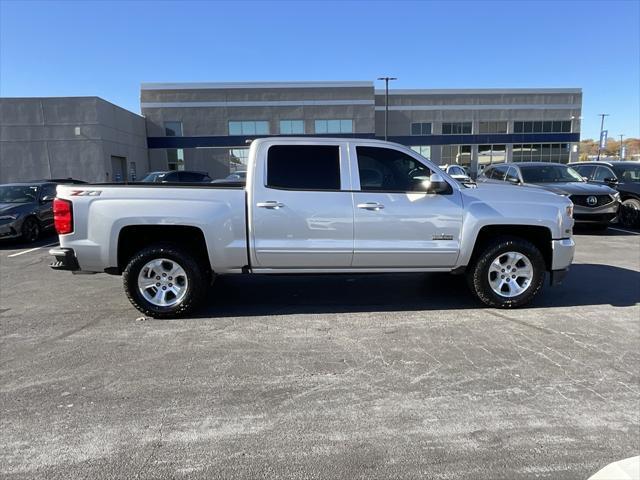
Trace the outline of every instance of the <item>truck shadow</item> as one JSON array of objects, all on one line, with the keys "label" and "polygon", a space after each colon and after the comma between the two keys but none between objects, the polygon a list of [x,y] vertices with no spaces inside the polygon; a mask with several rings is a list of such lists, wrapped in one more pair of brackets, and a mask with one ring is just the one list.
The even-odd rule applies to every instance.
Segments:
[{"label": "truck shadow", "polygon": [[[211,291],[211,301],[195,315],[200,318],[302,314],[439,310],[483,308],[469,292],[464,276],[434,273],[430,274],[328,275],[284,275],[280,276],[240,275],[219,277]],[[624,268],[595,264],[574,264],[563,285],[556,287],[545,286],[529,308],[545,308],[595,305],[632,306],[640,303],[640,272]]]}]

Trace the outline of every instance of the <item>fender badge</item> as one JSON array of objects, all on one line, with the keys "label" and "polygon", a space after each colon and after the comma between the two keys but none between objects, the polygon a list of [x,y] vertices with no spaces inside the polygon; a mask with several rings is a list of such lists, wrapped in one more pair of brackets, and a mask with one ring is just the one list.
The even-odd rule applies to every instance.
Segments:
[{"label": "fender badge", "polygon": [[441,234],[437,234],[432,236],[432,240],[453,240],[453,235]]}]

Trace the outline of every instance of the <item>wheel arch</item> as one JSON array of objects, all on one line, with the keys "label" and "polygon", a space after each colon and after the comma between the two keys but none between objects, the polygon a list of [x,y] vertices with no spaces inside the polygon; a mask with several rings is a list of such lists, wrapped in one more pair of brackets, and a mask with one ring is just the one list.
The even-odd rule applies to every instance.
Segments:
[{"label": "wheel arch", "polygon": [[183,248],[206,266],[207,270],[211,270],[211,263],[204,233],[199,227],[182,225],[129,225],[122,228],[119,232],[117,242],[117,268],[108,273],[121,274],[132,257],[142,249],[157,243],[169,243]]},{"label": "wheel arch", "polygon": [[544,226],[530,225],[487,225],[480,228],[475,239],[473,250],[468,265],[471,265],[492,239],[499,237],[516,237],[530,242],[539,249],[544,259],[547,271],[551,271],[553,258],[552,243],[552,233],[550,229]]}]

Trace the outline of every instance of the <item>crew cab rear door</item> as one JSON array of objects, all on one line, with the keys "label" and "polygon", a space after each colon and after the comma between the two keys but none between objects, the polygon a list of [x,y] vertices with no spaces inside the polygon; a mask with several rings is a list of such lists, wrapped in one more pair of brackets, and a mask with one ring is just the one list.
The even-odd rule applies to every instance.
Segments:
[{"label": "crew cab rear door", "polygon": [[254,268],[283,269],[298,269],[302,268],[325,269],[350,267],[353,254],[353,211],[346,143],[306,142],[302,141],[282,144],[272,143],[262,144],[256,154],[249,204],[250,228],[252,239]]},{"label": "crew cab rear door", "polygon": [[366,145],[351,146],[351,151],[354,192],[354,229],[355,233],[353,267],[364,268],[439,268],[455,266],[459,252],[462,221],[462,201],[460,191],[451,184],[448,192],[435,194],[417,190],[422,178],[428,179],[431,173],[442,173],[438,167],[430,168],[415,157],[393,147]]}]

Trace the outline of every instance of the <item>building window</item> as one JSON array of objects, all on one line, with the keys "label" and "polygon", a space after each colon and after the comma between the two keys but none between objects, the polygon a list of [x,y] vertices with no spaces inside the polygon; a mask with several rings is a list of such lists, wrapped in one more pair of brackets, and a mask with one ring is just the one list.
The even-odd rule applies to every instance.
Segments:
[{"label": "building window", "polygon": [[228,125],[229,129],[229,135],[269,135],[269,121],[229,121]]},{"label": "building window", "polygon": [[280,120],[280,134],[290,135],[294,134],[304,134],[304,120]]},{"label": "building window", "polygon": [[327,120],[315,120],[315,133],[318,134],[347,133],[353,133],[353,120],[347,119],[331,119]]},{"label": "building window", "polygon": [[456,122],[454,123],[442,123],[442,135],[467,134],[472,134],[472,122]]},{"label": "building window", "polygon": [[168,169],[171,170],[184,170],[184,153],[183,149],[167,149]]},{"label": "building window", "polygon": [[571,133],[571,120],[564,121],[514,121],[514,133]]},{"label": "building window", "polygon": [[432,131],[432,127],[431,123],[425,123],[421,122],[423,123],[411,123],[411,135],[431,135]]},{"label": "building window", "polygon": [[167,121],[169,122],[164,122],[165,136],[169,136],[173,137],[176,136],[178,137],[183,136],[182,122],[178,121]]},{"label": "building window", "polygon": [[570,147],[567,143],[557,144],[513,144],[513,154],[512,158],[514,162],[523,162],[536,161],[551,162],[566,163],[569,161]]},{"label": "building window", "polygon": [[429,159],[431,155],[431,147],[429,146],[411,146],[411,149],[415,151],[425,158]]},{"label": "building window", "polygon": [[229,173],[232,174],[238,171],[246,171],[248,162],[248,156],[249,148],[239,148],[237,149],[229,149]]},{"label": "building window", "polygon": [[504,163],[506,160],[506,145],[478,145],[478,165],[486,165],[500,163]]},{"label": "building window", "polygon": [[471,163],[471,145],[443,145],[441,155],[441,165],[447,165],[456,164],[469,167]]},{"label": "building window", "polygon": [[486,122],[479,122],[479,134],[507,134],[507,121],[488,121]]}]

